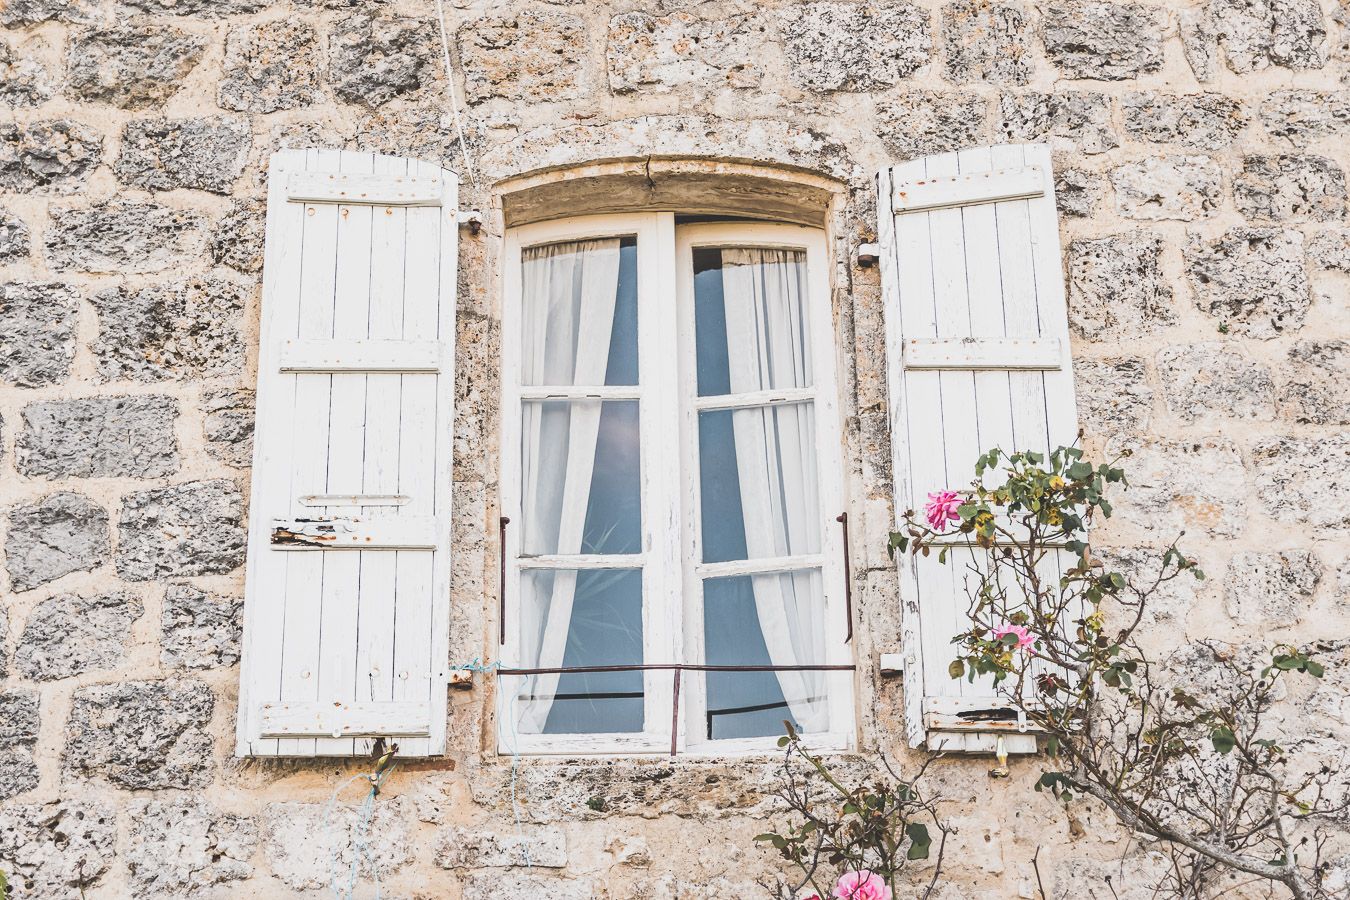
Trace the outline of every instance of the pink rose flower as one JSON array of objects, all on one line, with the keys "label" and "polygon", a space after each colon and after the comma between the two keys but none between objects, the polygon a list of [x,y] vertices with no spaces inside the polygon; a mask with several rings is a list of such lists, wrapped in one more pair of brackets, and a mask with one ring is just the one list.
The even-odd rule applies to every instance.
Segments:
[{"label": "pink rose flower", "polygon": [[1027,626],[1006,623],[993,631],[993,639],[997,641],[1008,635],[1015,635],[1017,639],[1014,649],[1019,651],[1030,647],[1034,642],[1034,637],[1030,635]]},{"label": "pink rose flower", "polygon": [[961,500],[955,492],[946,490],[928,494],[929,500],[924,509],[929,526],[935,531],[942,532],[946,530],[947,523],[951,521],[960,521],[960,516],[957,510],[961,504]]},{"label": "pink rose flower", "polygon": [[885,884],[881,876],[864,869],[857,872],[848,872],[840,877],[834,891],[834,897],[840,900],[892,900],[892,891]]}]

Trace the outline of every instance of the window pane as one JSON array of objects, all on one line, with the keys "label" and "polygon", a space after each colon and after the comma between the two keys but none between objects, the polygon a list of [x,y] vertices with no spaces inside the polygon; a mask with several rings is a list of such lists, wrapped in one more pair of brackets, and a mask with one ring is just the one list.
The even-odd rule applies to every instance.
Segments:
[{"label": "window pane", "polygon": [[777,557],[820,552],[821,533],[813,403],[798,403],[767,407],[705,411],[699,414],[699,456],[703,553],[704,562]]},{"label": "window pane", "polygon": [[[643,663],[642,572],[638,569],[594,569],[590,570],[527,570],[522,573],[522,668],[579,667]],[[527,734],[564,734],[642,732],[644,720],[643,672],[639,671],[548,674],[520,676],[511,685],[518,731]]]},{"label": "window pane", "polygon": [[641,551],[639,411],[637,401],[551,400],[522,402],[522,551],[523,555],[636,553]]},{"label": "window pane", "polygon": [[751,248],[698,248],[694,250],[694,280],[698,395],[707,396],[812,385],[811,358],[805,303],[807,298],[805,253],[795,250]]},{"label": "window pane", "polygon": [[[814,570],[708,579],[704,581],[704,633],[706,662],[711,665],[809,665],[826,663],[824,609],[820,571]],[[829,731],[825,671],[782,671],[778,672],[707,672],[706,736],[713,739],[784,735],[783,720],[790,719],[801,733]]]},{"label": "window pane", "polygon": [[522,384],[559,386],[632,385],[637,383],[637,294],[636,241],[632,238],[607,238],[526,248],[522,253]]}]

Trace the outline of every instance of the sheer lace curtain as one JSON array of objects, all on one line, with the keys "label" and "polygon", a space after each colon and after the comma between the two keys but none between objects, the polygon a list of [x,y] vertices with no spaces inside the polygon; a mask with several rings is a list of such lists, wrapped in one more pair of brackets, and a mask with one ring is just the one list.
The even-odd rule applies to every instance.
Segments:
[{"label": "sheer lace curtain", "polygon": [[[734,410],[732,420],[748,557],[752,559],[820,553],[819,487],[815,449],[814,404],[806,402]],[[813,382],[807,327],[805,267],[799,252],[775,249],[725,249],[722,254],[726,328],[731,393],[810,386]],[[799,665],[824,662],[823,593],[818,568],[751,576],[757,617],[772,665]],[[827,730],[829,709],[824,701],[826,678],[822,671],[782,671],[775,673],[793,716],[804,732]]]},{"label": "sheer lace curtain", "polygon": [[[523,251],[523,338],[521,384],[529,386],[597,386],[604,385],[618,285],[621,242],[617,238],[553,244]],[[568,555],[581,553],[602,409],[600,400],[526,401],[522,405],[522,550],[525,555],[555,554]],[[572,615],[577,578],[576,570],[553,570],[552,579],[535,577],[534,586],[543,595],[524,605],[522,663],[533,668],[562,666]],[[521,703],[519,729],[524,734],[544,731],[559,675],[532,675],[522,693],[534,699]]]}]

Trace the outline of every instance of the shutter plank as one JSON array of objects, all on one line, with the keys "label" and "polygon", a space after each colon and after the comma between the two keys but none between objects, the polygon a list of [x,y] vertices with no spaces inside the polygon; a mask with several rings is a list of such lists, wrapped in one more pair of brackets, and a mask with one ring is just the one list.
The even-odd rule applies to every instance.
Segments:
[{"label": "shutter plank", "polygon": [[[348,206],[367,205],[413,207],[420,206],[441,206],[444,185],[439,174],[410,177],[403,174],[372,173],[352,170],[340,172],[304,172],[292,174],[287,183],[288,200],[302,202],[343,204]],[[348,154],[353,158],[366,154]]]},{"label": "shutter plank", "polygon": [[327,747],[352,747],[354,738],[368,736],[425,737],[429,734],[428,707],[421,703],[364,703],[343,702],[339,703],[287,703],[263,704],[261,708],[261,731],[264,736],[294,739],[314,738],[321,750]]},{"label": "shutter plank", "polygon": [[[434,550],[438,548],[436,521],[432,516],[417,516],[368,518],[341,514],[354,507],[334,505],[325,508],[336,515],[320,518],[273,519],[271,531],[271,546],[273,550],[368,551],[387,550]],[[324,565],[333,566],[335,561],[329,560]],[[356,584],[355,571],[351,583]],[[355,609],[351,617],[355,621]]]},{"label": "shutter plank", "polygon": [[[438,341],[396,340],[372,340],[366,338],[367,318],[352,319],[362,333],[358,339],[300,340],[287,341],[283,347],[280,365],[281,372],[340,373],[437,373],[441,365],[445,347]],[[358,269],[339,276],[339,285],[347,277],[368,298],[370,274],[369,250],[371,238],[369,209],[343,207],[353,218],[365,220],[357,238],[366,240],[366,249],[347,269]],[[369,315],[369,299],[363,299],[360,310],[353,310],[353,314]]]},{"label": "shutter plank", "polygon": [[[931,157],[927,178],[897,183],[894,200],[894,209],[897,214],[903,214],[1011,200],[1039,197],[1046,191],[1041,170],[1030,166],[991,171],[987,167],[969,172],[948,169],[943,161],[935,175],[931,160],[942,160],[951,153],[937,157]],[[988,152],[989,148],[978,148],[967,153]]]},{"label": "shutter plank", "polygon": [[[974,371],[989,370],[1000,372],[1011,370],[1025,370],[1038,371],[1058,369],[1062,366],[1062,348],[1059,339],[1024,339],[976,336],[971,338],[943,339],[909,339],[903,345],[903,363],[907,369],[958,370]],[[973,322],[991,321],[1002,331],[1002,299],[997,290],[998,270],[985,264],[984,268],[989,269],[988,277],[994,279],[995,289],[990,295],[996,308],[991,313],[997,317],[991,320],[984,317],[990,311],[982,310],[972,317]],[[1003,393],[1007,393],[1007,379],[1003,378]],[[976,275],[972,271],[969,276],[974,282]],[[985,330],[978,325],[975,330]]]}]

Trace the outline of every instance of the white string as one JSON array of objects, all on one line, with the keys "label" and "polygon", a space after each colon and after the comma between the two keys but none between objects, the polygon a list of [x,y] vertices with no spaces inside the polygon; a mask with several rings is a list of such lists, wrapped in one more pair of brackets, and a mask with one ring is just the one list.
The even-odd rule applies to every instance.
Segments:
[{"label": "white string", "polygon": [[439,26],[447,93],[450,101],[453,118],[467,176],[477,192],[480,187],[472,164],[464,131],[457,97],[455,90],[443,4],[443,0],[435,0]]}]

